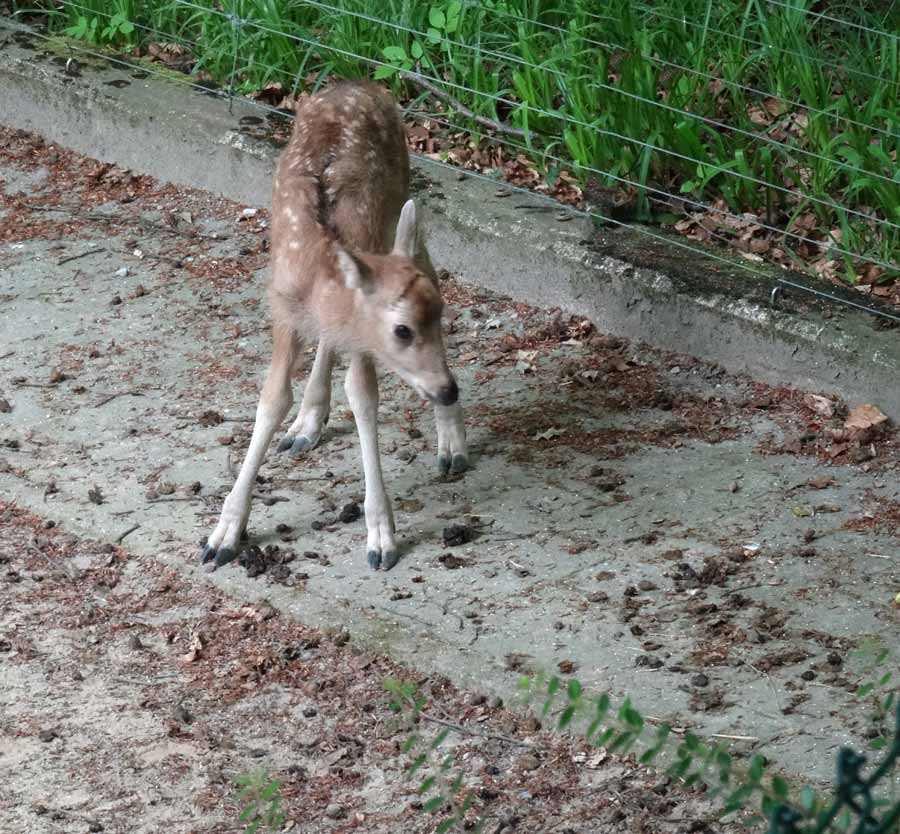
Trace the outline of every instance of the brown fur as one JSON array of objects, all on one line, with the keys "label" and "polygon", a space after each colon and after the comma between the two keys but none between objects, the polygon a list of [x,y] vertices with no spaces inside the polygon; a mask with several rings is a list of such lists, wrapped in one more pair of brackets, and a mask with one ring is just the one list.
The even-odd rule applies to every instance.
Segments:
[{"label": "brown fur", "polygon": [[[344,285],[335,260],[333,242],[340,242],[352,252],[376,281],[393,283],[397,264],[375,257],[389,254],[396,226],[409,189],[409,164],[403,122],[390,97],[379,87],[369,82],[343,82],[305,101],[298,109],[292,138],[280,157],[273,187],[272,234],[273,272],[269,291],[275,321],[295,328],[300,321],[307,337],[325,333],[340,346],[357,347],[340,336],[348,322],[350,294]],[[423,271],[432,272],[430,262],[422,263]]]}]

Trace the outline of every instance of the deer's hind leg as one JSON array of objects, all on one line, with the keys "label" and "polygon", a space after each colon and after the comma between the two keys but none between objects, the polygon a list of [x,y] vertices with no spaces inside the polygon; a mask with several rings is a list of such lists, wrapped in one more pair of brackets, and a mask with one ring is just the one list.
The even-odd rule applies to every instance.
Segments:
[{"label": "deer's hind leg", "polygon": [[311,372],[305,387],[300,410],[295,420],[279,443],[276,451],[287,452],[294,457],[317,446],[321,438],[321,433],[329,418],[332,388],[332,373],[335,361],[335,353],[324,341],[320,340]]},{"label": "deer's hind leg", "polygon": [[273,436],[290,409],[293,399],[290,379],[298,351],[298,339],[295,331],[287,326],[276,324],[273,333],[273,353],[270,367],[262,389],[250,444],[234,486],[225,500],[219,522],[201,552],[201,562],[212,570],[233,560],[239,554],[241,538],[245,530],[251,507],[251,497],[257,474]]}]

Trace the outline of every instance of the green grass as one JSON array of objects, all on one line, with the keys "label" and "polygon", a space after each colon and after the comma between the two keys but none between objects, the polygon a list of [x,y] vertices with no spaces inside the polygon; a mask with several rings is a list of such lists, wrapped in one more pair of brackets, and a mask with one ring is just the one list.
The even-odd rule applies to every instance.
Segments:
[{"label": "green grass", "polygon": [[[393,70],[418,65],[422,73],[444,81],[447,92],[476,114],[527,130],[527,146],[550,178],[563,166],[583,180],[593,175],[609,186],[637,190],[644,220],[672,211],[657,200],[660,190],[718,205],[735,214],[753,212],[764,224],[787,230],[800,217],[803,236],[824,241],[836,229],[840,248],[859,257],[842,256],[843,278],[853,283],[866,256],[887,263],[900,262],[900,177],[895,160],[900,139],[900,39],[807,15],[812,0],[666,0],[651,4],[589,0],[517,0],[419,3],[412,0],[324,0],[317,4],[295,0],[196,0],[226,13],[192,9],[170,0],[61,0],[50,14],[50,28],[98,40],[114,15],[136,26],[131,32],[113,31],[106,39],[122,46],[163,39],[186,43],[198,60],[195,68],[227,82],[234,68],[238,91],[247,92],[277,81],[292,89],[330,76],[385,76],[406,99],[420,93]],[[900,7],[891,2],[860,4],[829,2],[817,11],[883,32],[900,32]],[[451,122],[477,132],[477,125],[456,112]],[[100,21],[94,30],[84,30],[80,19]],[[227,13],[248,21],[236,29]],[[795,250],[797,239],[786,238],[781,246]],[[892,280],[898,272],[886,269],[880,280]]]}]

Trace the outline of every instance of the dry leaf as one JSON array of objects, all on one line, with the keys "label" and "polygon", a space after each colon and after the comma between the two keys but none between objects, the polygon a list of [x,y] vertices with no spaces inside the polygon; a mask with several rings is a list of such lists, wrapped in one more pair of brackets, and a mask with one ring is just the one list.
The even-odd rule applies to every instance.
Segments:
[{"label": "dry leaf", "polygon": [[549,440],[561,435],[565,434],[565,430],[553,428],[550,428],[543,432],[540,432],[534,435],[534,439],[539,440]]},{"label": "dry leaf", "polygon": [[609,755],[605,749],[603,749],[596,753],[588,762],[588,767],[592,769],[597,769],[603,764]]},{"label": "dry leaf", "polygon": [[202,639],[199,634],[193,636],[193,638],[190,644],[189,651],[182,656],[182,660],[187,663],[194,663],[202,657],[203,645]]},{"label": "dry leaf", "polygon": [[846,429],[856,432],[864,431],[872,428],[884,426],[888,422],[888,417],[879,410],[876,406],[869,404],[863,404],[852,410],[844,424]]},{"label": "dry leaf", "polygon": [[826,476],[821,476],[809,480],[806,484],[810,487],[817,490],[821,490],[836,484],[836,482],[833,478]]},{"label": "dry leaf", "polygon": [[821,395],[809,394],[804,397],[803,401],[805,405],[817,413],[827,418],[831,418],[834,414],[835,408],[835,403],[830,399]]}]

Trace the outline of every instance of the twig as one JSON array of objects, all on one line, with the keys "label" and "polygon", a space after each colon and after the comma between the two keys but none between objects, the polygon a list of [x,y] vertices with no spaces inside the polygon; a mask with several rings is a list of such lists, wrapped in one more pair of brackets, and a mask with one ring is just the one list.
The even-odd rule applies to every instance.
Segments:
[{"label": "twig", "polygon": [[11,350],[10,350],[0,356],[0,360],[7,358],[11,356],[15,355],[15,351]]},{"label": "twig", "polygon": [[764,587],[763,583],[756,583],[737,587],[728,590],[724,592],[723,596],[727,596],[731,594],[746,590]]},{"label": "twig", "polygon": [[72,255],[62,258],[57,261],[57,265],[61,265],[74,260],[94,254],[100,253],[106,250],[98,247],[98,248],[89,249],[78,254]]},{"label": "twig", "polygon": [[166,675],[160,679],[154,680],[141,680],[113,675],[112,680],[126,684],[144,686],[156,686],[163,685],[170,681],[175,675]]},{"label": "twig", "polygon": [[27,203],[22,203],[21,205],[28,209],[36,211],[59,212],[65,212],[71,210],[67,208],[59,206],[55,207],[51,206],[43,206]]},{"label": "twig", "polygon": [[524,139],[528,138],[526,131],[476,114],[439,87],[428,80],[414,73],[401,70],[399,76],[426,90],[450,105],[463,116],[470,119],[483,126],[504,134],[515,136]]},{"label": "twig", "polygon": [[97,401],[94,405],[94,407],[100,407],[121,396],[143,396],[142,392],[131,390],[119,392],[110,394]]},{"label": "twig", "polygon": [[769,674],[758,669],[748,662],[746,665],[756,673],[766,678],[772,691],[776,706],[779,712],[782,712],[782,709],[776,688]]},{"label": "twig", "polygon": [[503,536],[491,537],[485,540],[487,542],[498,542],[522,540],[531,538],[538,534],[536,530],[535,532],[514,534]]},{"label": "twig", "polygon": [[188,502],[196,500],[203,500],[201,496],[166,496],[153,499],[147,499],[148,503],[177,502]]},{"label": "twig", "polygon": [[462,725],[421,712],[419,716],[421,719],[450,728],[462,734],[488,739],[501,741],[512,745],[529,748],[534,747],[531,744],[514,738],[502,735],[482,732],[470,729]]},{"label": "twig", "polygon": [[116,544],[121,544],[125,538],[131,533],[138,529],[141,525],[137,523],[132,526],[119,535],[116,539]]},{"label": "twig", "polygon": [[715,738],[735,741],[758,742],[760,738],[748,736],[725,734],[710,734],[710,738]]}]

